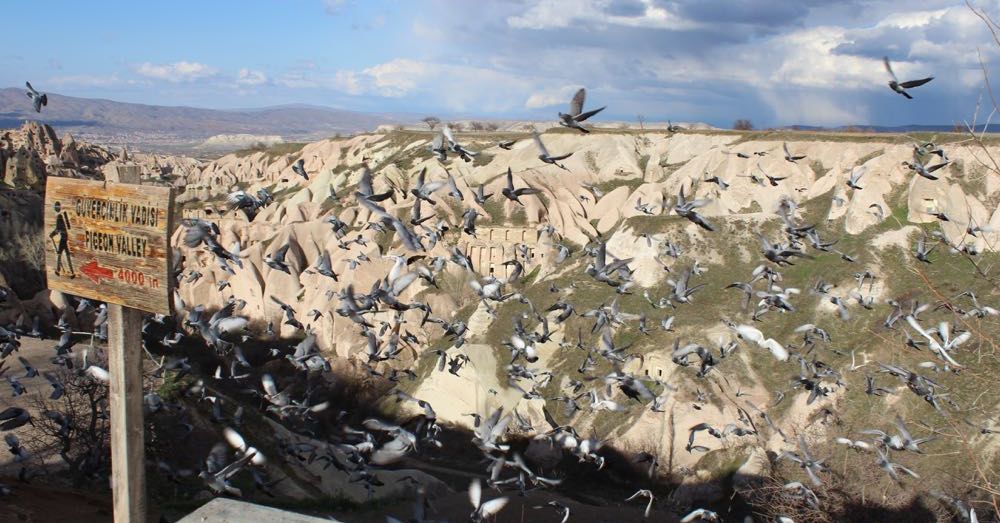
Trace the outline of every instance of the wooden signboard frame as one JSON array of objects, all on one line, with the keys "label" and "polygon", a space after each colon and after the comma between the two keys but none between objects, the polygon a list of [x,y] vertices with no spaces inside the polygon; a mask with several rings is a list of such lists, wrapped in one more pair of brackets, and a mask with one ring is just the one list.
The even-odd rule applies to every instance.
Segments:
[{"label": "wooden signboard frame", "polygon": [[169,239],[173,223],[173,188],[54,177],[49,177],[46,186],[44,223],[48,288],[70,294],[159,314],[172,314],[172,272],[169,266],[171,252]]},{"label": "wooden signboard frame", "polygon": [[172,295],[175,284],[170,264],[171,256],[170,236],[173,230],[173,188],[54,177],[49,177],[46,186],[44,226],[48,288],[81,297],[108,303],[108,359],[111,423],[112,484],[115,522],[140,523],[146,520],[146,506],[141,335],[143,311],[168,315],[173,313]]}]

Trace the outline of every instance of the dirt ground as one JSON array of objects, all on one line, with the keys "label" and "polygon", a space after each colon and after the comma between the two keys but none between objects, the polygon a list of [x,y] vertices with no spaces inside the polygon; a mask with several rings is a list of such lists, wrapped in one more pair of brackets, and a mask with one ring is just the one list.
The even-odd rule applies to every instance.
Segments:
[{"label": "dirt ground", "polygon": [[[17,472],[21,465],[13,463],[13,456],[6,452],[0,452],[0,484],[13,489],[10,495],[0,496],[0,523],[43,523],[56,522],[95,523],[113,521],[111,491],[86,491],[58,486],[59,480],[46,474],[57,473],[58,462],[32,470],[37,475],[26,483],[18,482]],[[645,503],[611,506],[585,505],[551,492],[528,492],[524,497],[515,492],[504,492],[510,501],[496,519],[497,523],[538,522],[559,522],[562,516],[550,507],[534,509],[554,499],[570,507],[572,521],[579,523],[617,523],[640,522]],[[302,511],[320,517],[331,515],[347,523],[383,523],[387,514],[405,521],[412,515],[411,501],[401,501],[346,511],[338,510],[324,511],[320,502]],[[449,521],[465,521],[472,509],[463,491],[433,501],[432,517]],[[20,380],[28,391],[19,397],[11,397],[8,390],[0,389],[0,407],[15,406],[31,408],[37,395],[48,396],[51,388],[42,376]],[[53,369],[50,359],[56,340],[40,340],[24,337],[18,356],[22,356],[41,372]],[[21,378],[25,371],[15,356],[6,359],[7,374]],[[677,520],[676,516],[654,508],[652,520],[668,522]],[[148,522],[160,521],[160,510],[150,506]],[[172,521],[193,509],[167,514],[167,520]],[[496,491],[486,489],[484,499],[498,497]],[[82,343],[77,350],[84,348]]]},{"label": "dirt ground", "polygon": [[[112,506],[110,492],[105,496],[91,492],[53,486],[44,475],[35,477],[24,483],[17,481],[17,470],[21,467],[13,463],[13,457],[4,447],[0,453],[0,484],[13,490],[10,495],[0,496],[0,523],[15,522],[48,522],[69,521],[83,523],[112,522]],[[28,392],[14,398],[9,387],[0,388],[0,410],[13,406],[31,409],[38,395],[47,397],[52,389],[42,375],[27,379],[22,378],[26,372],[16,356],[23,357],[40,372],[51,371],[54,367],[49,360],[54,353],[55,340],[43,340],[21,337],[21,350],[5,359],[6,375],[17,377]],[[29,475],[42,472],[36,467],[31,467]],[[15,429],[9,433],[17,435],[23,430]]]},{"label": "dirt ground", "polygon": [[87,523],[103,523],[112,521],[112,505],[110,497],[104,498],[88,492],[69,489],[55,488],[47,485],[19,483],[15,477],[0,477],[0,483],[13,489],[12,494],[0,497],[0,523],[43,523],[64,522]]}]

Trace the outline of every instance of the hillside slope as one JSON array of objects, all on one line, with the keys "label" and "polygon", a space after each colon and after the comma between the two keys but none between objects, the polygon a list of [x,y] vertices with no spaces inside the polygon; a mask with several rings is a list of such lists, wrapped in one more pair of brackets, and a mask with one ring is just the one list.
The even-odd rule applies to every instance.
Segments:
[{"label": "hillside slope", "polygon": [[[251,361],[247,381],[205,378],[217,396],[255,412],[245,432],[269,456],[280,455],[285,441],[322,447],[320,426],[296,427],[273,409],[260,409],[259,372],[273,373],[284,386],[307,395],[319,381],[347,388],[323,423],[335,426],[366,398],[350,386],[387,395],[360,410],[399,420],[426,420],[431,414],[403,393],[428,403],[450,438],[443,449],[423,447],[394,471],[379,469],[384,483],[371,494],[378,500],[399,497],[398,476],[425,469],[420,483],[440,491],[481,472],[480,454],[465,435],[498,409],[513,416],[503,438],[534,469],[565,482],[554,489],[577,502],[616,505],[637,487],[657,490],[659,511],[681,513],[699,506],[805,521],[892,520],[904,514],[920,521],[958,517],[941,493],[975,504],[985,522],[999,475],[996,411],[1000,410],[996,263],[1000,226],[1000,175],[989,157],[1000,158],[1000,148],[940,137],[950,162],[933,180],[916,175],[901,163],[915,159],[909,137],[819,133],[631,132],[598,130],[587,136],[551,130],[541,137],[552,154],[572,153],[562,168],[541,163],[529,134],[468,133],[457,138],[479,154],[471,161],[435,159],[427,148],[434,135],[422,132],[390,132],[244,151],[209,162],[145,154],[112,162],[139,164],[154,182],[175,184],[183,222],[172,241],[183,256],[176,301],[180,326],[196,306],[211,312],[230,304],[251,322],[245,337],[231,336]],[[361,503],[370,494],[348,474],[302,458],[275,466],[281,499],[339,496]],[[374,193],[392,192],[377,203],[421,237],[425,251],[408,250],[395,232],[356,196],[367,163]],[[233,349],[209,348],[189,324],[183,354],[197,364],[237,372]],[[187,232],[201,220],[219,227],[218,242],[236,261],[221,264],[216,251],[183,245]],[[292,347],[310,333],[334,371],[298,372]],[[252,220],[226,203],[228,193],[265,189],[274,197]],[[419,227],[412,193],[423,170],[427,181],[455,180],[456,193],[445,185],[421,202]],[[715,229],[709,231],[677,215],[673,208],[682,190]],[[29,318],[48,302],[44,295],[23,306],[13,300],[0,308],[8,319]],[[780,488],[793,480],[809,486],[823,503],[821,511]],[[884,472],[873,447],[882,445],[888,459],[919,474],[894,479]],[[538,189],[517,203],[501,196],[509,167],[513,186]],[[808,453],[826,466],[814,466],[819,485],[788,456]],[[208,406],[196,406],[199,432],[218,432]],[[899,422],[922,441],[917,452],[898,443]],[[402,290],[391,290],[407,271],[426,271]],[[766,256],[762,237],[795,254]],[[603,274],[593,270],[601,259],[628,267]],[[391,255],[424,256],[394,271]],[[174,354],[156,335],[147,340],[155,352]],[[496,294],[478,295],[473,284],[497,284]],[[325,254],[337,279],[316,270]],[[870,450],[846,448],[837,438],[864,443]],[[805,158],[792,163],[784,158],[783,145]],[[494,145],[500,138],[517,140],[509,152]],[[865,171],[853,189],[845,183],[858,168]],[[456,252],[469,256],[470,270],[456,264]],[[191,377],[170,386],[202,386]],[[309,180],[292,170],[301,159]],[[584,440],[595,446],[589,452],[572,443]],[[362,302],[374,305],[363,313],[352,313]],[[475,228],[462,218],[476,210]],[[49,308],[68,302],[53,295]],[[491,198],[477,203],[478,188]],[[930,252],[914,256],[919,242]]]},{"label": "hillside slope", "polygon": [[[111,143],[154,151],[177,150],[181,146],[192,146],[214,135],[229,134],[278,135],[289,141],[315,140],[320,137],[371,130],[380,125],[397,123],[410,120],[398,115],[368,113],[305,105],[290,105],[241,110],[220,110],[178,106],[159,106],[66,96],[47,92],[49,103],[45,110],[45,121],[61,133],[68,132],[97,143]],[[0,88],[0,127],[16,127],[24,121],[38,118],[22,88]]]},{"label": "hillside slope", "polygon": [[[331,354],[364,362],[365,341],[352,321],[334,311],[347,282],[357,293],[371,288],[393,265],[380,254],[406,252],[396,238],[365,225],[374,218],[353,197],[365,161],[373,168],[375,193],[395,187],[397,198],[381,202],[391,214],[408,217],[414,200],[403,196],[423,168],[430,180],[454,175],[462,200],[439,191],[421,213],[451,223],[452,229],[425,255],[449,258],[451,244],[466,252],[495,245],[474,262],[478,276],[450,264],[438,277],[439,290],[418,280],[400,298],[430,304],[435,317],[468,325],[463,347],[446,340],[438,328],[406,328],[417,340],[416,380],[399,386],[436,407],[439,421],[472,428],[471,411],[484,416],[501,406],[537,428],[546,424],[544,413],[617,447],[653,453],[668,475],[695,480],[776,473],[802,479],[772,456],[795,449],[800,434],[837,470],[836,488],[860,495],[843,470],[861,470],[879,492],[902,494],[901,505],[936,488],[952,492],[997,477],[997,440],[974,430],[997,411],[997,317],[982,308],[998,298],[994,265],[1000,230],[1000,178],[985,154],[1000,158],[1000,148],[944,144],[951,162],[934,181],[917,176],[901,164],[914,158],[910,140],[899,136],[705,133],[546,133],[545,144],[554,154],[573,151],[563,170],[540,162],[529,136],[512,134],[459,136],[479,157],[440,163],[429,154],[430,133],[403,132],[322,141],[291,151],[229,155],[207,164],[185,180],[185,213],[219,223],[224,246],[239,239],[245,268],[233,275],[221,273],[208,253],[186,250],[188,265],[202,276],[179,290],[184,301],[219,307],[232,295],[248,302],[242,313],[288,336],[297,335],[270,296],[290,305]],[[892,430],[896,414],[921,434],[937,434],[934,456],[962,454],[962,460],[893,453],[893,457],[928,479],[899,491],[867,453],[844,453],[833,437],[863,438],[862,429]],[[758,235],[788,244],[779,211],[795,226],[812,225],[829,248],[815,250],[804,236],[799,239],[808,255],[782,267],[764,260]],[[655,410],[624,397],[615,385],[607,397],[626,409],[620,412],[600,411],[604,385],[579,380],[616,374],[638,375],[658,398]],[[503,285],[519,299],[479,306],[469,281],[507,273],[501,262],[519,259],[530,278]],[[584,275],[600,236],[613,259],[630,259],[633,283],[616,289]],[[528,335],[541,333],[544,315],[549,339],[535,344],[539,359],[529,364],[536,378],[512,377],[510,343],[517,321]],[[252,221],[228,209],[221,198],[231,190],[268,188],[277,198]],[[687,197],[709,200],[700,210],[718,229],[711,233],[669,212],[682,187]],[[712,369],[701,376],[695,356],[680,366],[671,351],[676,344],[697,343],[715,354]],[[728,327],[743,324],[759,330],[792,353],[782,362]],[[590,332],[598,311],[621,311],[627,318],[612,329],[611,347]],[[691,446],[688,428],[700,423],[744,428],[750,434],[717,439],[700,432]],[[749,307],[728,283],[749,281],[759,265],[776,271],[775,282],[755,280]],[[435,350],[470,356],[470,363],[458,374],[434,370]],[[499,196],[509,167],[515,184],[541,190],[519,205]],[[329,253],[340,284],[307,270],[323,252]],[[770,307],[754,322],[757,301],[777,293],[792,304],[786,312]],[[687,304],[671,297],[675,282],[687,275],[698,290]],[[271,269],[262,260],[288,244],[289,273]],[[571,303],[579,315],[557,325],[548,308],[558,301]],[[463,208],[480,213],[477,238],[459,231]],[[932,308],[910,320],[886,321],[895,308],[904,315],[921,303]],[[914,245],[920,240],[935,247],[927,264],[913,258]],[[942,344],[967,331],[948,356],[936,355],[927,345]],[[350,226],[345,238],[337,238],[324,220],[332,215]],[[555,229],[509,241],[510,233],[545,225]],[[868,378],[891,392],[883,398],[865,393]],[[496,195],[482,206],[472,199],[478,185]],[[918,374],[935,383],[930,394],[912,382]],[[866,169],[855,190],[845,185],[852,171]],[[519,139],[510,152],[492,145],[500,138]],[[292,163],[302,158],[309,181],[291,172]],[[556,246],[565,244],[574,254],[557,263]],[[699,486],[692,499],[724,496]],[[576,413],[566,398],[591,389],[594,396],[576,396]],[[928,330],[944,321],[928,341],[914,327]],[[419,310],[404,313],[410,324],[420,323]],[[785,143],[802,161],[784,160]],[[722,358],[718,351],[731,343],[740,348]],[[519,258],[518,243],[530,246],[528,258]],[[669,332],[658,326],[667,317],[675,318]],[[544,461],[545,449],[535,448],[533,457]],[[718,175],[729,187],[705,180]],[[815,324],[824,334],[798,328]],[[371,317],[388,322],[388,312]]]}]

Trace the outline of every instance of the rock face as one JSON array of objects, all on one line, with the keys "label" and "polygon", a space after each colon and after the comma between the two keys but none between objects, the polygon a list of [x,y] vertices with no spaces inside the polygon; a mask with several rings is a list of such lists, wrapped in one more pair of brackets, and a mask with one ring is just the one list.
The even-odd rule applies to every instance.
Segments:
[{"label": "rock face", "polygon": [[38,190],[44,187],[47,162],[58,163],[61,150],[61,144],[51,127],[35,122],[25,122],[19,131],[5,131],[0,137],[0,169],[3,175],[3,182],[8,188]]},{"label": "rock face", "polygon": [[93,176],[101,166],[111,159],[112,155],[104,148],[76,141],[69,135],[60,140],[50,126],[33,121],[26,121],[20,129],[1,131],[0,136],[0,173],[3,177],[3,183],[7,188],[43,191],[46,176]]},{"label": "rock face", "polygon": [[[971,151],[960,147],[948,152],[954,161],[937,182],[918,178],[899,164],[913,155],[911,147],[871,140],[857,142],[789,141],[789,148],[808,157],[794,164],[783,160],[781,141],[755,140],[738,141],[736,133],[651,133],[636,135],[551,133],[544,136],[550,152],[574,151],[565,163],[570,172],[539,163],[531,139],[521,139],[508,151],[467,138],[482,154],[472,163],[448,163],[463,197],[461,203],[439,191],[435,205],[424,204],[423,216],[434,214],[454,224],[460,223],[457,208],[476,208],[487,236],[458,241],[480,266],[497,268],[517,243],[529,244],[534,255],[525,266],[525,273],[538,268],[542,275],[552,273],[552,246],[558,242],[581,245],[597,234],[612,234],[608,243],[619,257],[634,257],[639,284],[650,287],[665,276],[655,250],[636,234],[620,227],[622,221],[645,215],[636,208],[641,201],[659,215],[665,204],[669,210],[682,187],[690,198],[706,198],[711,202],[701,209],[706,216],[744,220],[751,229],[773,216],[783,198],[809,210],[822,206],[821,222],[838,224],[843,234],[857,235],[893,216],[891,196],[905,190],[909,222],[920,223],[936,220],[927,211],[943,210],[956,219],[943,230],[953,244],[970,243],[982,251],[998,245],[998,232],[984,232],[977,237],[965,236],[965,223],[993,224],[1000,231],[1000,211],[996,205],[1000,182],[996,173],[967,171],[965,165],[976,165]],[[219,281],[229,281],[234,295],[248,301],[245,315],[280,326],[282,313],[267,297],[273,295],[292,305],[302,315],[315,307],[322,315],[312,326],[319,331],[320,346],[345,356],[359,347],[342,342],[350,324],[331,312],[335,305],[327,296],[341,288],[330,279],[303,272],[324,251],[330,253],[336,273],[350,272],[355,288],[368,288],[392,263],[379,260],[378,232],[360,229],[369,220],[369,212],[356,206],[350,194],[365,161],[374,167],[376,192],[393,187],[405,191],[423,168],[431,179],[445,177],[444,168],[426,151],[430,133],[396,132],[314,142],[291,154],[273,155],[264,150],[247,155],[231,154],[199,166],[189,166],[177,180],[185,216],[211,219],[220,225],[225,246],[239,240],[247,269],[232,276],[219,271],[206,253],[186,251],[190,264],[204,276],[192,285],[181,285],[180,294],[186,302],[220,306],[228,296],[215,290]],[[227,208],[223,197],[233,189],[255,190],[268,187],[278,202],[261,211],[252,223]],[[543,234],[525,241],[498,240],[493,253],[487,244],[496,226],[531,231],[545,222],[558,229],[559,239]],[[524,197],[522,206],[500,197],[508,167],[513,171],[514,185],[536,187],[541,195]],[[331,215],[359,229],[350,235],[362,240],[343,249],[322,219]],[[292,274],[272,270],[261,260],[288,242]],[[750,174],[777,173],[786,178],[776,186],[753,183]],[[844,182],[857,166],[867,169],[859,190],[850,190]],[[406,213],[413,200],[385,201],[389,212]],[[478,185],[494,195],[483,207],[472,200]],[[292,173],[291,165],[301,157],[310,180]],[[730,184],[726,190],[704,180],[709,172]],[[449,246],[442,243],[427,253],[447,257]],[[410,297],[428,290],[417,283],[406,292]],[[973,175],[981,181],[973,190],[963,181]],[[690,235],[702,234],[696,227],[687,223]],[[400,247],[390,246],[388,252],[400,252]]]},{"label": "rock face", "polygon": [[[799,218],[822,229],[824,237],[849,243],[869,233],[871,242],[855,248],[877,251],[865,268],[880,277],[891,269],[878,252],[908,250],[921,225],[949,218],[939,229],[953,247],[989,253],[1000,244],[1000,177],[975,160],[982,151],[945,144],[952,162],[935,182],[916,176],[900,164],[912,158],[912,148],[893,137],[866,136],[856,141],[827,141],[821,136],[787,137],[788,148],[807,157],[794,164],[783,159],[781,139],[724,132],[545,134],[546,147],[554,154],[573,151],[563,170],[540,162],[530,137],[522,134],[509,152],[469,134],[458,137],[480,156],[468,163],[451,158],[442,165],[428,153],[431,134],[406,131],[368,134],[316,142],[289,153],[287,147],[228,155],[210,162],[135,153],[127,159],[108,154],[99,167],[116,175],[137,168],[145,179],[176,186],[183,218],[210,220],[219,227],[221,245],[238,253],[242,268],[230,273],[220,268],[213,253],[181,246],[185,227],[175,230],[172,243],[184,255],[184,275],[178,285],[179,306],[219,309],[232,297],[247,302],[239,313],[285,337],[301,336],[272,298],[289,305],[329,356],[365,359],[365,343],[353,321],[337,313],[338,295],[350,286],[365,293],[384,278],[394,262],[382,254],[409,254],[394,236],[377,230],[371,212],[357,204],[353,195],[366,162],[374,172],[373,191],[396,189],[396,198],[381,202],[387,211],[405,220],[412,218],[413,198],[405,196],[423,169],[431,181],[453,176],[461,196],[439,191],[420,207],[428,228],[442,220],[452,229],[434,246],[427,238],[424,264],[436,257],[449,258],[453,246],[469,254],[479,275],[507,278],[511,269],[503,263],[525,248],[524,271],[531,279],[515,289],[543,308],[552,303],[551,285],[571,294],[589,258],[580,254],[581,247],[600,234],[613,258],[633,258],[635,287],[623,290],[620,299],[635,309],[646,293],[656,298],[669,292],[668,282],[696,258],[720,289],[737,277],[728,264],[760,259],[756,233],[780,228],[775,210],[791,201]],[[483,415],[500,406],[544,427],[543,399],[531,399],[507,385],[503,373],[511,354],[502,344],[512,319],[500,310],[494,318],[470,290],[470,274],[449,264],[434,286],[419,279],[397,297],[400,302],[427,302],[435,318],[468,323],[468,367],[460,377],[446,372],[421,372],[408,391],[435,405],[439,421],[469,427],[471,411]],[[647,409],[603,427],[590,412],[582,414],[576,429],[670,455],[671,464],[702,473],[708,468],[699,454],[676,452],[687,444],[687,428],[703,420],[722,427],[746,401],[694,402],[692,390],[681,390],[665,400],[660,413]],[[69,138],[60,147],[42,127],[22,129],[18,137],[0,141],[11,154],[2,172],[27,189],[44,182],[47,158],[56,157],[60,169],[88,164],[101,156]],[[406,330],[418,341],[402,359],[415,370],[428,368],[418,350],[453,348],[436,325],[424,325],[421,310],[404,312]],[[644,360],[623,362],[621,370],[668,382],[688,377],[672,361],[668,344],[645,348]],[[579,364],[567,365],[578,335],[552,322],[552,340],[538,347],[538,368],[562,368],[571,376]],[[670,211],[682,189],[687,198],[708,201],[699,211],[735,239],[727,245]],[[734,339],[717,314],[676,329],[676,336],[708,344]],[[266,187],[276,200],[250,220],[227,205],[225,195],[238,188],[252,194]],[[769,402],[769,389],[750,363],[762,355],[743,349],[736,358],[749,368],[742,394],[758,404]],[[787,400],[785,418],[802,425],[817,411],[800,396]],[[523,196],[520,204],[501,197],[509,167],[514,187],[534,187],[539,194]],[[473,209],[479,214],[476,236],[461,233],[462,209]],[[288,272],[273,269],[263,260],[287,245]],[[339,281],[309,270],[325,252]],[[702,438],[698,442],[718,461],[728,442]],[[683,264],[661,253],[666,242],[682,245],[687,259]],[[859,191],[845,186],[851,171],[866,168]],[[390,321],[394,311],[381,311],[365,317],[375,326]],[[651,326],[668,314],[686,314],[682,308],[649,312]],[[334,216],[350,229],[338,238],[326,220]],[[556,253],[564,247],[574,252],[569,262],[556,263]],[[293,163],[303,160],[308,180],[291,171]],[[828,282],[843,290],[853,288],[852,278]],[[473,199],[478,187],[493,197],[481,204]],[[781,451],[782,440],[764,441],[767,450]],[[814,307],[823,314],[834,314],[826,301]],[[706,180],[713,175],[728,184],[728,189]],[[23,146],[26,159],[10,161]],[[885,287],[879,287],[879,300],[889,296]],[[545,448],[531,451],[545,459]],[[783,178],[770,184],[765,175]],[[1000,147],[988,151],[1000,158]]]},{"label": "rock face", "polygon": [[[633,259],[636,296],[647,291],[661,296],[673,262],[660,254],[661,241],[679,242],[712,272],[726,271],[724,249],[732,250],[745,264],[757,258],[756,232],[777,226],[776,210],[783,201],[794,202],[799,216],[822,228],[825,239],[877,233],[876,243],[884,249],[908,249],[916,225],[939,220],[932,213],[945,212],[952,220],[941,225],[944,236],[954,246],[989,252],[1000,244],[1000,175],[977,167],[976,150],[945,146],[952,161],[936,182],[919,178],[899,164],[912,157],[912,149],[890,137],[866,137],[855,142],[787,138],[790,150],[807,157],[794,164],[783,159],[782,140],[717,132],[576,135],[560,132],[545,134],[545,143],[552,154],[573,151],[564,170],[540,163],[530,137],[522,136],[509,152],[470,136],[459,138],[481,154],[471,164],[450,159],[443,166],[426,151],[432,134],[411,132],[390,132],[319,141],[291,153],[233,154],[188,168],[174,183],[183,189],[184,216],[218,223],[224,247],[239,242],[243,269],[228,275],[207,252],[182,248],[186,270],[200,273],[200,279],[178,286],[183,302],[218,309],[232,296],[248,302],[241,313],[290,337],[302,334],[286,324],[272,296],[292,306],[298,318],[317,334],[320,348],[337,357],[356,357],[365,348],[354,323],[336,313],[337,295],[350,283],[357,291],[370,289],[393,266],[380,253],[407,254],[397,240],[366,226],[372,215],[352,197],[365,162],[373,168],[375,193],[396,187],[398,198],[381,202],[390,213],[409,217],[414,199],[399,197],[414,185],[417,174],[425,168],[428,179],[445,179],[447,167],[462,194],[460,199],[438,191],[434,204],[422,203],[422,215],[452,224],[446,239],[427,249],[426,257],[449,257],[452,244],[470,254],[479,273],[507,277],[509,269],[501,264],[524,244],[531,249],[523,271],[537,271],[531,286],[568,285],[583,266],[567,269],[554,261],[560,244],[576,250],[600,233],[613,257]],[[420,300],[431,304],[436,317],[467,321],[471,334],[463,352],[469,353],[476,380],[437,371],[421,378],[410,391],[435,405],[439,420],[469,427],[469,411],[484,414],[501,406],[541,425],[543,400],[527,400],[496,378],[510,354],[490,332],[510,318],[493,319],[475,303],[465,272],[448,267],[439,290],[419,280],[398,297],[401,301]],[[679,393],[665,401],[662,414],[647,411],[601,432],[630,446],[683,449],[688,431],[665,426],[687,427],[704,420],[720,426],[733,419],[733,405],[726,403],[693,406],[690,397]],[[719,245],[695,225],[669,214],[681,189],[687,197],[709,201],[700,211],[711,221],[746,233],[732,245]],[[237,188],[251,193],[266,187],[277,200],[250,221],[227,207],[224,195]],[[650,377],[668,382],[678,377],[668,349],[648,352],[642,365]],[[574,344],[575,335],[553,325],[552,342],[539,347],[541,368],[562,364],[560,344]],[[715,318],[685,335],[707,340],[729,339],[732,334]],[[510,167],[515,187],[534,186],[540,194],[522,197],[523,206],[500,197]],[[480,214],[476,238],[457,233],[463,208],[475,209]],[[270,268],[262,260],[287,244],[290,274]],[[420,346],[446,349],[435,329],[411,329]],[[341,282],[307,271],[325,251]],[[816,413],[801,397],[790,401],[789,420],[801,420]],[[689,452],[670,456],[673,465],[699,470],[700,456]],[[333,216],[349,225],[350,233],[338,239],[324,219]],[[845,186],[851,171],[866,168],[859,191]],[[768,388],[747,386],[742,390],[756,401],[766,401]],[[493,197],[481,205],[472,198],[480,184]],[[292,173],[291,165],[302,158],[309,180]],[[723,441],[700,442],[711,451],[723,451]],[[409,326],[420,323],[420,314],[405,313]],[[382,311],[369,318],[375,324],[390,318]],[[971,223],[985,230],[973,236],[965,232]],[[779,451],[783,441],[767,441],[767,449]],[[623,370],[640,373],[638,362],[631,362]],[[705,180],[717,175],[729,188]],[[174,234],[174,245],[180,245],[183,227]],[[765,175],[785,178],[772,184]],[[540,230],[550,224],[559,234]],[[594,421],[586,416],[577,429]],[[817,309],[829,314],[829,303]]]},{"label": "rock face", "polygon": [[9,187],[36,190],[43,188],[45,179],[45,164],[36,152],[22,146],[13,151],[5,160],[3,183]]}]

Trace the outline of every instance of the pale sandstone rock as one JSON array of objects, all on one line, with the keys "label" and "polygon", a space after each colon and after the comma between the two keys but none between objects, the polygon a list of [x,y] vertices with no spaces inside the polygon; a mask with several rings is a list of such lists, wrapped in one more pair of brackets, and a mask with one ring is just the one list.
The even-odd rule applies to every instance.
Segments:
[{"label": "pale sandstone rock", "polygon": [[[737,137],[726,134],[701,135],[653,133],[641,144],[629,135],[546,135],[545,142],[552,152],[575,151],[567,165],[572,172],[541,164],[530,138],[520,140],[509,153],[491,145],[485,150],[494,158],[483,166],[450,160],[447,164],[465,198],[457,203],[443,190],[434,196],[439,204],[422,209],[458,224],[455,208],[468,207],[487,213],[471,199],[480,182],[494,195],[487,207],[502,210],[498,215],[480,217],[480,226],[500,224],[523,211],[529,228],[549,222],[560,231],[561,239],[540,236],[536,249],[550,261],[554,240],[578,247],[601,231],[613,256],[632,258],[639,287],[661,286],[666,274],[644,239],[620,227],[621,219],[639,215],[634,206],[640,198],[658,210],[666,193],[668,208],[682,186],[688,196],[713,200],[702,209],[709,218],[744,221],[751,230],[770,219],[781,198],[794,199],[804,210],[829,209],[821,219],[828,235],[857,234],[891,217],[890,201],[904,191],[911,216],[874,240],[877,248],[907,247],[915,228],[909,224],[929,221],[919,210],[924,198],[932,198],[961,225],[969,216],[1000,229],[1000,209],[987,206],[1000,190],[999,176],[983,173],[979,191],[965,192],[947,168],[936,183],[919,179],[899,164],[911,154],[910,146],[879,143],[789,142],[790,149],[809,157],[793,165],[781,157],[781,141],[753,140],[730,146]],[[326,140],[305,146],[301,152],[272,160],[261,153],[242,158],[227,156],[205,165],[186,180],[190,186],[219,178],[227,183],[204,185],[198,193],[207,196],[223,194],[231,183],[247,184],[248,190],[271,186],[280,178],[288,178],[276,188],[302,188],[261,212],[253,223],[234,219],[220,223],[227,241],[239,237],[244,245],[245,269],[234,276],[216,274],[209,256],[187,253],[197,269],[206,274],[201,283],[180,288],[186,301],[221,305],[223,300],[212,282],[229,278],[235,295],[248,300],[245,315],[278,323],[284,320],[268,296],[275,295],[295,308],[299,319],[316,330],[321,348],[344,358],[362,349],[354,324],[333,312],[339,301],[328,296],[350,283],[363,292],[387,271],[389,263],[380,259],[373,231],[351,231],[347,240],[360,236],[370,244],[341,249],[322,218],[335,212],[344,222],[360,227],[371,218],[368,211],[357,207],[350,192],[360,177],[362,157],[374,165],[387,158],[397,158],[397,163],[375,171],[375,191],[407,186],[424,166],[430,179],[444,179],[444,166],[426,154],[426,138],[402,144],[378,135],[363,135],[343,140]],[[474,334],[463,351],[473,358],[476,379],[437,372],[421,382],[414,394],[435,404],[440,420],[469,426],[469,411],[484,414],[501,405],[517,411],[533,422],[543,423],[539,402],[525,400],[496,381],[497,368],[508,355],[498,340],[476,339]],[[692,223],[673,221],[653,240],[684,235],[694,244],[689,252],[717,271],[721,256],[703,245],[706,233]],[[721,425],[732,420],[732,409],[694,411],[682,393],[669,400],[678,426],[689,426],[705,418]],[[632,428],[625,427],[615,438],[639,446],[663,422],[656,413],[644,412]],[[517,187],[528,185],[539,189],[545,198],[525,197],[523,209],[499,195],[509,165]],[[264,267],[262,257],[291,238],[297,246],[289,257],[294,274],[288,275]],[[342,282],[303,273],[323,248],[329,253]],[[447,318],[462,305],[455,296],[432,290],[423,293],[437,315]],[[583,184],[647,179],[634,191],[622,185],[595,202]],[[674,367],[666,350],[648,354],[645,367],[669,377]],[[771,175],[789,177],[776,187],[753,185],[748,177],[759,165]],[[868,171],[861,181],[864,190],[851,191],[844,185],[850,172],[862,160]],[[313,178],[308,182],[290,174],[290,164],[301,156]],[[481,336],[490,320],[481,309],[469,319],[470,328]],[[798,423],[813,411],[803,406],[804,396],[794,399],[790,419]],[[703,181],[706,172],[719,175],[732,185],[727,191]],[[402,212],[413,200],[383,201],[389,212]],[[997,245],[997,233],[986,233],[976,242],[982,249]],[[564,334],[554,334],[552,347],[540,347],[543,366]],[[965,228],[944,224],[950,241],[959,241]],[[763,158],[739,159],[730,152],[769,151]],[[346,266],[362,252],[373,260],[350,271]],[[565,270],[542,262],[542,275],[565,275]],[[967,165],[974,165],[971,154],[956,148],[953,155]],[[748,390],[757,404],[769,400],[766,390]],[[729,335],[724,328],[696,334],[713,339]],[[439,244],[427,256],[447,256],[447,245]],[[696,457],[675,455],[678,464],[696,465]],[[687,434],[681,429],[672,444],[682,450]],[[319,321],[307,320],[305,313],[314,308],[322,312]],[[331,189],[336,190],[344,206],[329,203]],[[768,442],[768,449],[779,451],[784,444],[780,439]],[[422,283],[407,291],[408,298],[425,289]],[[718,442],[706,437],[698,441],[715,449]],[[834,196],[845,199],[842,205],[828,203]],[[869,208],[874,204],[883,210],[881,217]],[[660,440],[660,449],[669,448],[670,440]],[[881,300],[883,290],[879,283],[874,290]],[[638,163],[648,154],[645,171]],[[740,252],[747,260],[758,253]],[[388,252],[402,252],[397,243]],[[295,334],[283,326],[282,334]]]}]

